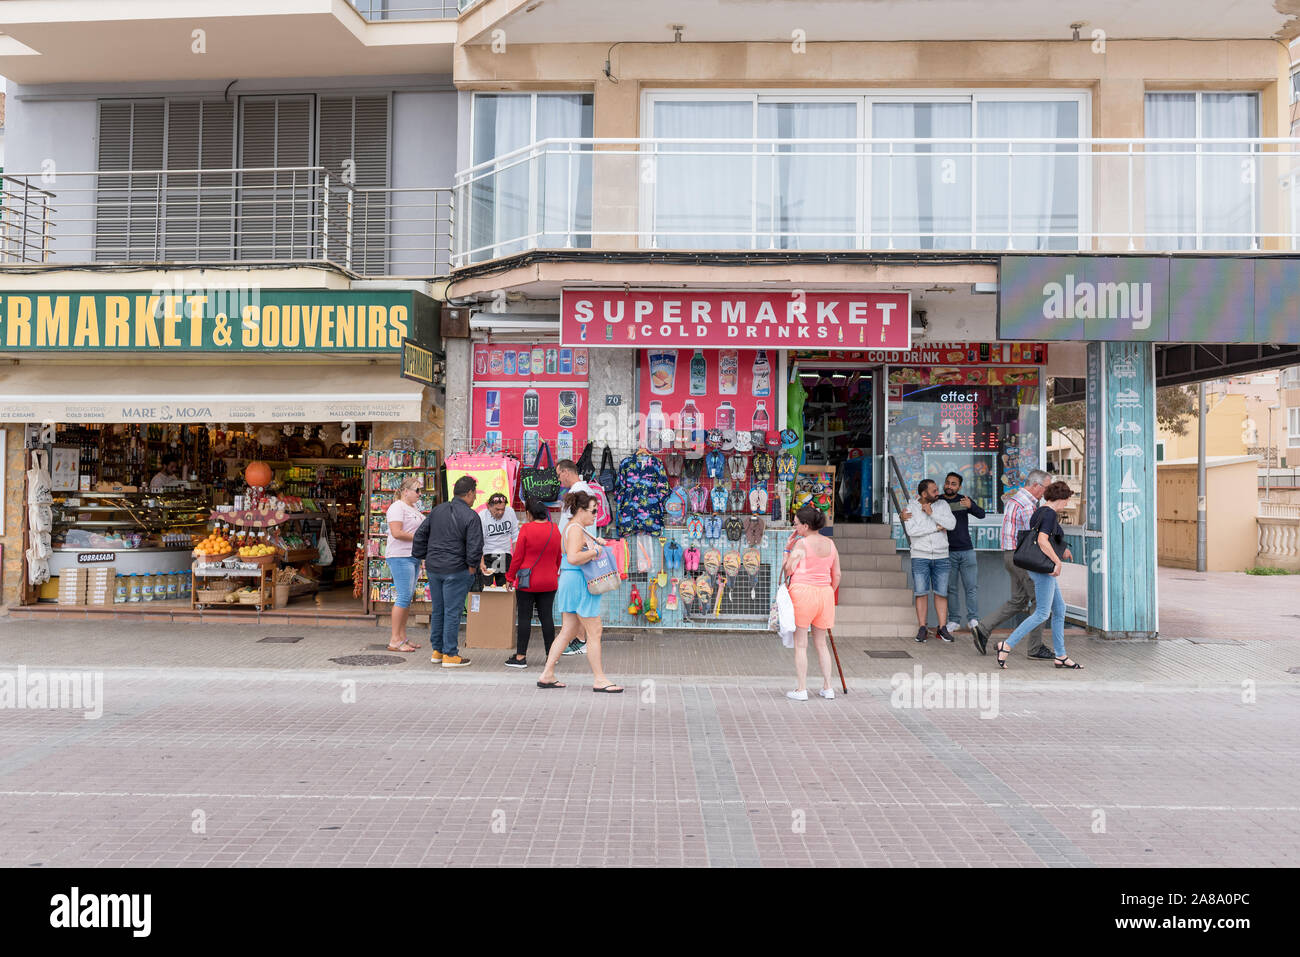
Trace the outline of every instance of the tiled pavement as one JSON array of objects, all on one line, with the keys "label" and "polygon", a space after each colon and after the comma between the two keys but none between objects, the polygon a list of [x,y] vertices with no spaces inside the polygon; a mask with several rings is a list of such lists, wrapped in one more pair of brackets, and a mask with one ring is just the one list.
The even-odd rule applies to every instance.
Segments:
[{"label": "tiled pavement", "polygon": [[[1300,674],[1300,642],[1105,644],[1074,636],[1069,648],[1089,669],[1069,675],[1019,657],[997,679],[997,718],[983,719],[975,708],[896,708],[889,676],[899,672],[995,674],[992,656],[980,658],[969,646],[859,640],[838,643],[852,692],[833,701],[788,702],[790,653],[764,636],[654,637],[608,644],[608,670],[630,684],[623,696],[592,695],[581,658],[562,659],[571,688],[544,692],[532,685],[538,671],[505,671],[502,651],[477,652],[473,668],[443,673],[421,656],[394,667],[338,669],[327,658],[364,649],[375,637],[316,628],[292,646],[255,644],[262,633],[145,625],[99,630],[0,624],[0,669],[91,668],[103,671],[105,709],[97,721],[72,711],[0,709],[0,864],[12,866],[502,864],[1010,866],[1300,865]],[[907,651],[913,659],[870,659],[865,650]]]}]

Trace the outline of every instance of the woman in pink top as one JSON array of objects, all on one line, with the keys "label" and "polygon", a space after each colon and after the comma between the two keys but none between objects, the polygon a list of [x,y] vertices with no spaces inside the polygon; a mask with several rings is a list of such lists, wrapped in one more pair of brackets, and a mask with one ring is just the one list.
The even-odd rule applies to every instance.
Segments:
[{"label": "woman in pink top", "polygon": [[414,535],[426,517],[415,505],[422,488],[422,479],[413,475],[402,479],[395,499],[386,512],[388,527],[385,556],[393,580],[396,593],[391,615],[391,638],[388,647],[389,651],[412,652],[422,646],[406,641],[406,624],[419,573],[419,561],[411,555]]},{"label": "woman in pink top", "polygon": [[784,564],[784,573],[789,576],[789,590],[794,610],[796,627],[794,637],[796,673],[799,687],[786,695],[793,700],[808,700],[806,685],[808,632],[811,627],[825,684],[818,694],[823,698],[834,699],[831,672],[832,657],[827,642],[827,634],[834,624],[835,592],[842,580],[838,552],[831,538],[819,534],[825,523],[825,515],[813,505],[805,505],[796,512],[794,526],[797,539]]}]

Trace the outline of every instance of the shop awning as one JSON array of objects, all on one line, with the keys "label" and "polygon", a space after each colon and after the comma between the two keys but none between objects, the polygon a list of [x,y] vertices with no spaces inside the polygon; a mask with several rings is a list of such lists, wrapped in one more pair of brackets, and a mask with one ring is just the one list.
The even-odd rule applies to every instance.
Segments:
[{"label": "shop awning", "polygon": [[73,365],[24,365],[0,372],[0,422],[112,423],[189,422],[279,423],[361,421],[420,421],[423,385],[400,377],[398,365],[324,365],[170,366],[95,364]]}]

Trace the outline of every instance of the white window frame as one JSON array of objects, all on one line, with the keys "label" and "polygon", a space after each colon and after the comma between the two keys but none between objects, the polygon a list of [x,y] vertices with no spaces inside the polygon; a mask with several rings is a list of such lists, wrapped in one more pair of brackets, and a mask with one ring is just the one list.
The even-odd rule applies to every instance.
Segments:
[{"label": "white window frame", "polygon": [[[750,101],[753,105],[752,137],[758,137],[758,105],[762,102],[853,102],[858,104],[858,137],[871,136],[871,104],[882,102],[970,102],[972,135],[978,136],[978,107],[980,102],[1005,101],[1074,101],[1078,104],[1078,139],[1090,137],[1092,125],[1092,92],[1075,89],[924,89],[832,89],[814,92],[803,89],[744,90],[732,88],[695,88],[688,90],[649,88],[640,93],[640,138],[654,139],[654,104],[661,101]],[[858,164],[857,234],[853,249],[869,248],[871,209],[870,153],[863,152]],[[1093,221],[1090,154],[1083,150],[1079,163],[1078,209],[1079,213],[1078,236],[1080,249],[1089,248]],[[639,231],[651,247],[659,229],[655,220],[654,183],[641,184],[638,222],[649,225]],[[976,185],[976,163],[972,162],[971,203],[972,245],[974,249]],[[756,194],[751,203],[751,249],[758,242]],[[757,175],[751,175],[752,191],[757,189]]]},{"label": "white window frame", "polygon": [[[1207,93],[1211,95],[1247,95],[1255,97],[1257,137],[1263,129],[1262,98],[1258,90],[1233,90],[1149,89],[1144,91],[1143,103],[1144,109],[1144,136],[1145,132],[1145,105],[1149,97],[1167,95],[1190,95],[1195,97],[1195,129],[1192,135],[1199,140],[1203,135],[1203,96]],[[1195,222],[1196,250],[1204,249],[1205,230],[1203,200],[1204,196],[1203,155],[1214,155],[1205,153],[1201,146],[1197,143],[1195,174]],[[1252,207],[1252,232],[1259,227],[1259,208],[1260,192],[1258,188],[1254,192]],[[1259,183],[1259,169],[1255,173],[1257,187]],[[1252,247],[1258,249],[1257,235]]]},{"label": "white window frame", "polygon": [[1288,431],[1287,448],[1300,448],[1300,407],[1292,407],[1287,409],[1288,415]]}]

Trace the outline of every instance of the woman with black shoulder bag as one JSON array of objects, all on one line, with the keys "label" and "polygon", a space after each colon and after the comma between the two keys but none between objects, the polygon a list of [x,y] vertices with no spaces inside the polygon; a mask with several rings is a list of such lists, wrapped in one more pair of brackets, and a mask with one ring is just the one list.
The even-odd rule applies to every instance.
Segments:
[{"label": "woman with black shoulder bag", "polygon": [[1033,515],[1028,529],[1022,533],[1012,560],[1016,566],[1025,570],[1035,586],[1035,608],[1004,642],[996,647],[999,668],[1005,669],[1010,650],[1026,635],[1050,617],[1056,668],[1077,669],[1083,667],[1070,659],[1065,651],[1064,632],[1065,603],[1059,587],[1062,562],[1071,560],[1070,551],[1066,547],[1058,516],[1073,493],[1066,483],[1058,481],[1047,486],[1043,494],[1043,502]]},{"label": "woman with black shoulder bag", "polygon": [[551,521],[546,505],[533,497],[525,503],[530,519],[519,532],[506,578],[509,586],[515,589],[517,600],[517,652],[505,661],[506,667],[527,668],[526,654],[530,639],[534,608],[540,621],[545,648],[549,654],[555,633],[553,606],[558,583],[558,572],[561,555],[561,535]]}]

